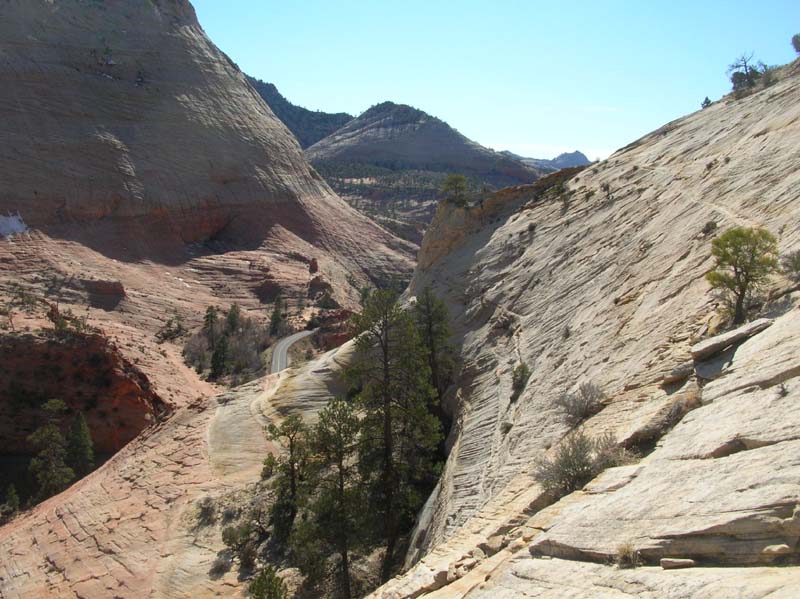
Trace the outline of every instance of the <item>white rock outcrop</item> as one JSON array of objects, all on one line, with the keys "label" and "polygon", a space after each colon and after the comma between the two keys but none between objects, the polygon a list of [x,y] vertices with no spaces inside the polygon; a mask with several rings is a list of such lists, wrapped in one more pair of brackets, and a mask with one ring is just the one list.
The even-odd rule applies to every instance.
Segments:
[{"label": "white rock outcrop", "polygon": [[[761,226],[780,236],[781,252],[800,247],[800,163],[795,140],[800,136],[800,78],[797,63],[781,70],[781,82],[738,101],[730,98],[675,121],[616,152],[609,159],[572,176],[564,194],[557,178],[501,192],[483,206],[465,209],[442,206],[421,247],[419,264],[410,293],[429,285],[447,300],[461,342],[462,373],[448,406],[453,410],[452,448],[439,484],[415,532],[408,573],[384,585],[372,596],[383,598],[412,596],[424,587],[431,597],[716,597],[720,589],[731,589],[730,597],[789,597],[800,579],[797,567],[741,569],[741,566],[795,564],[798,556],[800,486],[800,437],[795,395],[800,372],[798,293],[789,293],[764,310],[775,323],[757,322],[697,355],[698,345],[718,320],[719,301],[703,277],[712,265],[707,222],[714,221],[719,232],[734,226]],[[605,472],[583,490],[548,507],[532,476],[533,462],[553,449],[571,428],[555,401],[560,394],[591,380],[608,394],[604,409],[579,426],[589,435],[611,434],[641,456],[638,464]],[[442,572],[457,571],[461,559],[490,538],[503,534],[507,545],[457,578],[442,584]],[[615,558],[621,546],[632,546],[649,566],[635,570],[618,570],[606,565]],[[511,369],[525,361],[533,372],[524,392],[513,402],[511,397]],[[659,566],[661,558],[695,559],[698,567],[666,573]],[[698,379],[692,369],[694,355],[709,361],[695,364],[705,373]],[[519,549],[519,538],[531,545],[531,552]],[[710,355],[737,343],[734,348],[718,356]]]}]

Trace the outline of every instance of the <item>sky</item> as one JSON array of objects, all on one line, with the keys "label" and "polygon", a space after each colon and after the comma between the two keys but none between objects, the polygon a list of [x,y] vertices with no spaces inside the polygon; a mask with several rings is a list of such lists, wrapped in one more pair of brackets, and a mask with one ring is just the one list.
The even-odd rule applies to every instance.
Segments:
[{"label": "sky", "polygon": [[800,30],[800,0],[585,0],[568,2],[529,0],[426,0],[335,0],[193,0],[201,25],[215,44],[232,58],[246,74],[275,84],[288,101],[315,110],[357,114],[384,100],[412,105],[446,121],[466,136],[486,146],[538,158],[551,158],[560,152],[580,149],[592,159],[607,157],[610,153],[673,119],[696,110],[705,96],[717,100],[730,89],[726,66],[745,51],[768,64],[785,64],[796,57],[789,39]]}]

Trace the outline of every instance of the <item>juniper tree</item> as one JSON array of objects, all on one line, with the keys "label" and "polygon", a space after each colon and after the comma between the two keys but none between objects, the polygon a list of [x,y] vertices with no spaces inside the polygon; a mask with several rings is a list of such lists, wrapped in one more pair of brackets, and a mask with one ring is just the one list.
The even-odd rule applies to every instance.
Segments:
[{"label": "juniper tree", "polygon": [[460,207],[466,206],[467,180],[465,176],[458,174],[449,174],[446,178],[442,186],[441,190],[447,200]]},{"label": "juniper tree", "polygon": [[752,295],[760,289],[768,278],[778,267],[777,239],[765,229],[736,227],[727,231],[712,241],[712,254],[715,259],[715,268],[705,276],[712,287],[721,289],[731,301],[734,325],[744,322]]},{"label": "juniper tree", "polygon": [[360,388],[358,400],[363,413],[361,441],[359,451],[359,465],[368,490],[369,513],[373,516],[371,527],[384,542],[386,547],[381,570],[381,580],[386,581],[390,576],[400,535],[413,523],[414,517],[424,500],[422,493],[428,491],[436,475],[436,447],[441,437],[440,424],[432,415],[430,409],[435,392],[430,383],[430,373],[413,318],[398,306],[396,292],[379,289],[370,295],[362,312],[353,318],[357,355],[347,374]]},{"label": "juniper tree", "polygon": [[66,441],[66,462],[69,467],[72,468],[76,476],[80,478],[91,472],[94,467],[94,453],[92,440],[89,428],[82,413],[78,413],[73,419]]}]

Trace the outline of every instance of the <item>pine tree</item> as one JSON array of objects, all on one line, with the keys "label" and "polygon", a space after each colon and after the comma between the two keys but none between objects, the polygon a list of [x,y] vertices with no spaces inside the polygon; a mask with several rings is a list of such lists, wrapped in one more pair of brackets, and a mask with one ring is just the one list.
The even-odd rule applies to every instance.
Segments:
[{"label": "pine tree", "polygon": [[422,505],[421,489],[428,490],[436,475],[435,450],[441,435],[439,422],[432,416],[430,409],[435,392],[430,385],[430,374],[413,319],[398,306],[396,292],[380,289],[371,294],[362,313],[354,317],[357,356],[347,375],[362,388],[357,398],[364,413],[359,454],[359,464],[369,491],[370,513],[377,517],[373,525],[385,542],[386,547],[381,570],[381,580],[386,581],[390,576],[400,535],[413,523],[416,512]]},{"label": "pine tree", "polygon": [[20,507],[20,500],[15,487],[13,483],[8,486],[6,493],[6,505],[13,514],[18,511]]},{"label": "pine tree", "polygon": [[73,420],[67,437],[66,456],[66,462],[68,466],[72,468],[78,478],[83,477],[90,473],[94,467],[94,453],[92,440],[89,428],[82,413],[78,413]]},{"label": "pine tree", "polygon": [[278,426],[271,424],[268,429],[271,439],[281,444],[285,450],[284,454],[277,459],[277,475],[273,483],[278,498],[270,510],[277,543],[285,543],[288,539],[305,494],[304,482],[306,482],[309,463],[309,432],[301,417],[297,415],[291,415]]},{"label": "pine tree", "polygon": [[313,486],[316,492],[308,507],[309,517],[305,521],[305,527],[299,532],[295,546],[304,545],[299,552],[307,557],[300,565],[302,571],[313,578],[322,569],[319,565],[331,551],[339,554],[339,578],[341,595],[346,599],[352,598],[350,567],[350,552],[360,539],[360,523],[363,505],[357,468],[357,457],[360,423],[353,405],[342,399],[336,397],[321,411],[318,422],[313,431],[312,446],[316,460]]},{"label": "pine tree", "polygon": [[217,343],[217,328],[218,312],[217,308],[213,306],[209,306],[206,311],[203,324],[202,331],[208,342],[210,348],[215,348]]},{"label": "pine tree", "polygon": [[453,369],[454,365],[453,350],[450,340],[452,333],[450,328],[447,308],[443,301],[434,294],[430,286],[426,286],[417,297],[413,310],[419,336],[425,352],[431,376],[431,384],[440,399],[452,380]]},{"label": "pine tree", "polygon": [[44,409],[47,415],[48,422],[32,433],[27,439],[28,443],[38,452],[29,465],[29,470],[38,487],[36,498],[41,501],[64,490],[75,478],[75,472],[65,464],[66,444],[58,423],[66,409],[64,402],[56,399],[51,399],[45,404]]},{"label": "pine tree", "polygon": [[210,378],[215,380],[225,374],[227,365],[227,360],[228,346],[227,337],[224,335],[219,338],[212,355]]},{"label": "pine tree", "polygon": [[270,320],[270,335],[275,336],[279,334],[284,316],[282,308],[282,302],[280,294],[278,294],[275,299],[273,310]]},{"label": "pine tree", "polygon": [[226,334],[231,334],[236,332],[239,327],[241,323],[241,309],[238,304],[233,304],[229,310],[226,316]]}]

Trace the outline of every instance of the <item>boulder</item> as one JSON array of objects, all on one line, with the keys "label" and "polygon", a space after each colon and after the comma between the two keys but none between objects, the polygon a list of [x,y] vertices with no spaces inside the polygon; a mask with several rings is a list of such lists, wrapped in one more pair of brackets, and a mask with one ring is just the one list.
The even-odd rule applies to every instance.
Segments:
[{"label": "boulder", "polygon": [[694,560],[686,558],[662,558],[660,561],[660,566],[664,569],[677,569],[690,568],[695,566],[696,564]]},{"label": "boulder", "polygon": [[692,358],[696,361],[702,361],[707,359],[735,344],[764,330],[772,325],[773,321],[769,319],[758,319],[727,332],[702,341],[692,346],[691,351]]}]

